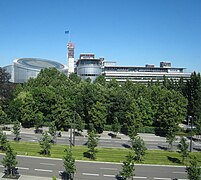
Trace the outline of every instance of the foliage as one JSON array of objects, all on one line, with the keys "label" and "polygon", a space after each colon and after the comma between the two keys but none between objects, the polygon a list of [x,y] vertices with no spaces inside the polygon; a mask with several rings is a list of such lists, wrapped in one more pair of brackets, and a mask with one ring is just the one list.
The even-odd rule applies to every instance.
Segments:
[{"label": "foliage", "polygon": [[181,154],[182,158],[182,162],[183,164],[185,160],[188,156],[188,150],[189,144],[188,144],[186,139],[183,137],[182,137],[178,145],[178,149],[180,150],[179,153]]},{"label": "foliage", "polygon": [[170,126],[167,131],[166,138],[167,143],[168,141],[169,146],[169,150],[172,151],[173,143],[175,140],[176,142],[176,137],[177,127],[173,126],[172,127]]},{"label": "foliage", "polygon": [[112,125],[112,131],[116,133],[117,134],[120,130],[121,127],[117,117],[116,118],[115,116],[114,121]]},{"label": "foliage", "polygon": [[46,155],[50,155],[51,143],[52,139],[51,138],[46,131],[45,133],[43,133],[42,137],[39,141],[40,147],[41,145],[42,151],[41,150],[42,154]]},{"label": "foliage", "polygon": [[90,119],[89,122],[92,123],[93,123],[94,127],[98,133],[102,133],[104,129],[104,125],[106,121],[106,109],[105,107],[101,102],[97,101],[92,107],[90,111],[89,112]]},{"label": "foliage", "polygon": [[49,131],[48,131],[51,136],[52,136],[53,140],[53,142],[55,142],[56,134],[56,129],[57,131],[55,124],[55,122],[51,122],[50,124]]},{"label": "foliage", "polygon": [[77,112],[75,116],[76,118],[76,129],[81,132],[83,132],[84,126],[84,122],[80,115],[79,115]]},{"label": "foliage", "polygon": [[129,152],[130,153],[126,156],[126,160],[124,162],[123,160],[122,171],[120,171],[120,175],[124,178],[126,179],[132,177],[132,180],[134,175],[135,177],[134,170],[135,172],[134,164],[133,155]]},{"label": "foliage", "polygon": [[87,146],[89,150],[88,149],[89,157],[93,160],[97,159],[96,158],[96,152],[97,152],[95,148],[97,147],[98,143],[98,138],[97,138],[95,133],[94,131],[91,131],[88,133],[88,137]]},{"label": "foliage", "polygon": [[63,161],[64,165],[65,171],[64,171],[68,178],[71,178],[69,179],[73,178],[74,174],[76,171],[75,160],[72,155],[72,149],[69,149],[67,148],[63,151],[65,152],[65,156],[63,157],[64,163]]},{"label": "foliage", "polygon": [[7,147],[8,140],[7,139],[6,133],[2,133],[4,132],[1,130],[0,131],[0,150],[5,151]]},{"label": "foliage", "polygon": [[20,130],[21,126],[20,128],[20,122],[19,121],[15,121],[14,124],[13,128],[13,132],[15,135],[15,140],[18,141],[20,140]]},{"label": "foliage", "polygon": [[180,123],[185,119],[186,114],[186,110],[187,102],[185,98],[179,93],[173,90],[161,89],[160,92],[158,101],[159,103],[156,114],[156,118],[155,125],[157,126],[156,133],[162,135],[167,136],[168,131],[170,127],[174,130],[172,131],[178,130],[179,124]]},{"label": "foliage", "polygon": [[8,143],[6,150],[6,154],[2,161],[3,166],[6,168],[6,173],[8,176],[12,176],[11,177],[16,175],[16,166],[18,162],[17,163],[16,157],[16,153],[13,152],[13,150],[9,144]]},{"label": "foliage", "polygon": [[8,124],[10,120],[9,119],[7,115],[3,110],[1,106],[0,107],[0,124]]},{"label": "foliage", "polygon": [[145,152],[147,149],[144,142],[142,138],[138,136],[134,137],[136,138],[131,139],[132,150],[133,149],[135,153],[135,160],[139,162],[143,160],[142,159],[145,154]]},{"label": "foliage", "polygon": [[189,179],[192,180],[200,180],[201,170],[201,168],[198,164],[198,159],[197,161],[196,157],[192,157],[192,160],[191,158],[190,164],[186,169],[188,176]]}]

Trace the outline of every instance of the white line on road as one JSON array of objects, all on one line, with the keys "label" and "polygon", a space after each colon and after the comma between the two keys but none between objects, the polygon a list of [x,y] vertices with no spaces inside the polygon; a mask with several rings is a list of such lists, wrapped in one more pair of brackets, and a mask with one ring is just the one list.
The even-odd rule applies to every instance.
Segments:
[{"label": "white line on road", "polygon": [[18,169],[25,170],[29,170],[29,168],[23,167],[17,167]]},{"label": "white line on road", "polygon": [[105,175],[105,174],[102,176],[107,177],[115,177],[115,175]]},{"label": "white line on road", "polygon": [[134,176],[133,175],[134,180],[135,178],[138,179],[147,179],[147,177]]},{"label": "white line on road", "polygon": [[40,169],[33,169],[36,171],[49,172],[54,172],[52,170]]},{"label": "white line on road", "polygon": [[103,140],[99,140],[100,143],[104,143],[113,142],[111,141]]},{"label": "white line on road", "polygon": [[90,176],[99,176],[99,174],[95,174],[87,173],[82,173],[83,175]]},{"label": "white line on road", "polygon": [[101,168],[99,169],[106,170],[119,170],[116,168]]},{"label": "white line on road", "polygon": [[39,163],[42,165],[48,165],[53,166],[57,164],[45,163]]},{"label": "white line on road", "polygon": [[171,178],[166,178],[154,177],[154,179],[159,180],[171,180]]},{"label": "white line on road", "polygon": [[171,173],[180,174],[186,174],[186,172],[173,172]]}]

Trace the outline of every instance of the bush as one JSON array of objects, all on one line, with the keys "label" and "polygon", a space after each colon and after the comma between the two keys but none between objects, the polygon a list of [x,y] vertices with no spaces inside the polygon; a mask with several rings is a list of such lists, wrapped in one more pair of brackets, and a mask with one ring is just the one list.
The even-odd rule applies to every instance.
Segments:
[{"label": "bush", "polygon": [[145,126],[141,128],[140,128],[138,132],[141,133],[151,133],[155,134],[155,127],[149,126]]},{"label": "bush", "polygon": [[112,125],[104,125],[104,131],[112,131]]}]

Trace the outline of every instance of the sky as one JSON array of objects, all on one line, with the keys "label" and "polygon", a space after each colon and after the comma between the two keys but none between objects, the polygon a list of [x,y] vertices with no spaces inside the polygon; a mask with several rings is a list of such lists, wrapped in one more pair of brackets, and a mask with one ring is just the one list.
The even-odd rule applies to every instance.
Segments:
[{"label": "sky", "polygon": [[[80,53],[94,53],[97,58],[103,57],[107,60],[116,61],[117,65],[134,66],[145,66],[145,64],[154,64],[158,67],[161,61],[166,61],[171,62],[173,67],[185,67],[187,72],[201,72],[201,0],[0,0],[0,67],[5,66],[13,63],[13,60],[17,58],[40,58],[54,60],[63,64],[67,64],[66,56],[67,48],[67,41],[75,42],[75,59],[79,58]],[[69,39],[65,31],[70,31],[70,41]]]}]

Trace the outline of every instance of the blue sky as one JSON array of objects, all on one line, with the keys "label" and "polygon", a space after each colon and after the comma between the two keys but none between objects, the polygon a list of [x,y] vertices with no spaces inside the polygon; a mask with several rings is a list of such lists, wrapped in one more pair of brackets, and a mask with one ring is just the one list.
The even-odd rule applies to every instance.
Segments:
[{"label": "blue sky", "polygon": [[146,64],[154,64],[159,67],[160,61],[171,61],[173,67],[186,67],[188,72],[194,71],[201,72],[201,0],[0,0],[0,66],[4,66],[12,63],[13,59],[25,57],[37,57],[46,59],[55,60],[66,65],[66,53],[67,35],[63,32],[70,30],[70,40],[75,43],[75,58],[77,59],[80,53],[94,53],[98,57],[103,57],[107,60],[117,61],[117,65],[143,66]]}]

